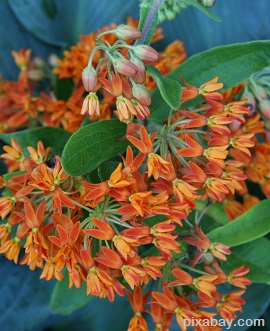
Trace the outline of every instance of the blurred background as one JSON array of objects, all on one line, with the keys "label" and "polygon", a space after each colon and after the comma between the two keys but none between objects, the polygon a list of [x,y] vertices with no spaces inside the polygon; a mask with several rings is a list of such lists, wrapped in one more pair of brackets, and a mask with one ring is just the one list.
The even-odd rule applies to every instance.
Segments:
[{"label": "blurred background", "polygon": [[[0,31],[0,72],[4,79],[12,80],[17,78],[18,71],[11,55],[12,49],[17,51],[21,48],[32,48],[34,56],[42,56],[46,61],[51,53],[60,56],[61,52],[78,41],[81,34],[87,34],[113,22],[120,24],[125,22],[127,17],[139,18],[139,0],[133,0],[0,0],[0,12],[1,16]],[[124,298],[120,298],[112,305],[107,300],[87,299],[87,305],[67,317],[56,313],[63,313],[61,305],[68,311],[68,305],[72,298],[72,291],[67,293],[66,300],[54,308],[54,315],[49,308],[50,299],[55,283],[38,280],[40,272],[33,272],[24,266],[17,266],[1,257],[0,262],[0,331],[74,331],[108,331],[125,331],[132,313]],[[192,7],[181,11],[174,21],[166,21],[161,24],[165,38],[157,43],[155,47],[160,50],[176,39],[181,39],[184,43],[188,56],[216,46],[255,40],[270,39],[270,0],[217,0],[215,6],[211,9],[223,22],[217,22],[212,20],[197,9]],[[270,310],[265,311],[270,302],[270,286],[255,284],[248,289],[246,294],[247,304],[240,318],[258,318],[263,314],[264,319],[269,319]],[[261,328],[255,327],[248,330],[270,330],[268,322],[268,327]],[[178,326],[174,325],[172,331],[179,330]],[[230,330],[239,331],[236,327]],[[243,331],[249,328],[241,327]]]}]

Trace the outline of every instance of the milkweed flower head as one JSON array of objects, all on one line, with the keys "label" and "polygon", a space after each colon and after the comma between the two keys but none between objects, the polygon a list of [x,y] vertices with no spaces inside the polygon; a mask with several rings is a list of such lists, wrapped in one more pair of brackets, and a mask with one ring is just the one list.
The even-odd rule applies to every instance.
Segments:
[{"label": "milkweed flower head", "polygon": [[[230,220],[259,201],[249,193],[244,181],[248,179],[259,184],[266,196],[270,196],[269,171],[269,144],[256,141],[255,134],[265,134],[265,129],[259,115],[246,105],[249,100],[233,100],[242,87],[223,94],[219,90],[224,86],[217,75],[198,86],[192,85],[181,77],[184,86],[179,109],[171,110],[163,123],[151,126],[148,120],[152,99],[149,91],[155,87],[154,79],[146,72],[146,65],[150,62],[165,75],[180,63],[186,55],[182,42],[176,41],[159,54],[152,46],[133,43],[141,37],[141,32],[131,20],[124,25],[107,27],[98,33],[80,37],[81,41],[64,54],[54,71],[60,78],[72,78],[73,90],[67,98],[60,99],[54,91],[35,97],[29,70],[36,68],[31,62],[30,51],[23,51],[13,55],[22,72],[17,83],[3,83],[0,101],[2,130],[7,133],[21,129],[26,123],[61,128],[75,133],[82,124],[87,113],[90,121],[109,119],[114,115],[127,126],[126,134],[122,139],[128,145],[123,153],[110,163],[105,176],[98,170],[98,179],[92,180],[90,176],[71,176],[65,170],[61,157],[56,154],[54,146],[48,146],[48,140],[34,142],[29,146],[14,138],[3,149],[2,159],[5,163],[8,173],[0,177],[0,186],[5,193],[0,199],[0,253],[16,263],[25,264],[32,270],[41,269],[40,278],[61,280],[68,276],[69,288],[86,285],[86,294],[114,301],[116,296],[127,296],[134,313],[126,329],[148,331],[145,314],[151,314],[156,330],[168,330],[174,317],[182,330],[186,330],[185,320],[209,318],[218,314],[223,317],[235,319],[245,302],[242,296],[250,282],[247,276],[249,270],[244,265],[225,273],[223,266],[231,252],[228,245],[208,238],[203,226],[207,219],[207,209],[216,202],[225,204]],[[221,294],[218,286],[225,283],[241,289]],[[202,102],[191,110],[185,108],[185,102],[199,97]],[[266,118],[267,105],[264,103],[259,113]],[[243,204],[232,199],[234,195],[241,195]],[[148,290],[152,282],[156,283],[155,291]],[[204,6],[211,6],[210,2],[204,1]],[[160,39],[160,32],[156,32],[156,39]],[[260,99],[265,96],[260,89]],[[194,218],[192,213],[196,208],[197,212]]]}]

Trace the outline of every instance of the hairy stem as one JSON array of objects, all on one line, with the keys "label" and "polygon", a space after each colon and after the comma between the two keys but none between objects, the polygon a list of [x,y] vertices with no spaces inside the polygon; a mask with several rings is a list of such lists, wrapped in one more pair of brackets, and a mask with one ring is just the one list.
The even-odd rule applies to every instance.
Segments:
[{"label": "hairy stem", "polygon": [[139,39],[138,44],[144,44],[146,37],[151,25],[151,23],[153,20],[158,9],[158,8],[160,5],[164,0],[156,0],[153,5],[149,13],[144,26],[142,32],[141,38]]}]

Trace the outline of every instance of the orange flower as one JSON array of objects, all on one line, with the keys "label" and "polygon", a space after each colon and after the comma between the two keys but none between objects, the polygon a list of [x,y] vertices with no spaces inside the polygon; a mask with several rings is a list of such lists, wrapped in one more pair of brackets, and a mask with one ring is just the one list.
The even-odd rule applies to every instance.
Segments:
[{"label": "orange flower", "polygon": [[140,285],[141,281],[142,283],[143,278],[146,274],[142,267],[134,265],[129,264],[129,259],[126,263],[125,265],[124,263],[118,254],[112,250],[108,248],[103,246],[101,249],[102,252],[98,253],[98,257],[93,260],[95,260],[100,263],[113,269],[121,270],[122,274],[124,278],[132,289],[136,286]]},{"label": "orange flower", "polygon": [[150,139],[150,137],[145,128],[146,127],[140,126],[140,136],[141,140],[133,136],[129,135],[126,136],[128,140],[144,154],[148,155],[149,154],[154,152],[153,144],[155,137],[157,134],[157,132],[154,132],[151,137]]},{"label": "orange flower", "polygon": [[241,151],[250,156],[251,156],[250,150],[247,148],[250,148],[254,146],[256,144],[252,141],[249,140],[254,136],[254,133],[250,133],[248,134],[244,134],[240,136],[236,136],[232,138],[231,137],[230,143],[232,146],[232,147]]},{"label": "orange flower", "polygon": [[[109,224],[96,218],[92,218],[92,223],[99,229],[86,229],[85,228],[84,233],[93,237],[104,240],[112,240],[116,248],[124,259],[127,260],[127,256],[133,256],[135,255],[135,251],[133,249],[132,245],[134,245],[137,241],[136,239],[132,239],[121,235],[116,235],[116,233],[111,227]],[[139,246],[139,243],[135,244]]]},{"label": "orange flower", "polygon": [[62,205],[72,209],[75,208],[73,203],[62,190],[59,185],[63,183],[67,180],[69,176],[64,171],[59,160],[57,160],[53,169],[48,167],[44,164],[40,164],[31,174],[33,180],[28,182],[28,185],[33,189],[35,187],[41,190],[52,194],[53,206],[53,211],[58,210],[61,214],[62,210]]},{"label": "orange flower", "polygon": [[148,298],[151,292],[147,292],[143,297],[141,287],[137,286],[136,286],[133,295],[130,291],[126,290],[127,295],[132,308],[135,314],[130,321],[128,329],[128,331],[148,331],[147,321],[143,318],[142,314]]},{"label": "orange flower", "polygon": [[233,285],[241,288],[246,289],[246,286],[251,284],[251,281],[246,277],[244,276],[249,272],[249,268],[245,268],[244,266],[241,266],[236,269],[230,272],[228,276],[228,282]]},{"label": "orange flower", "polygon": [[49,240],[56,245],[60,249],[55,256],[52,261],[57,263],[55,268],[59,271],[61,271],[65,265],[70,273],[74,268],[74,264],[78,262],[75,256],[75,252],[79,249],[76,248],[76,243],[78,239],[80,232],[80,222],[78,221],[68,230],[63,227],[62,225],[58,224],[56,226],[59,236],[49,236]]},{"label": "orange flower", "polygon": [[11,53],[18,67],[22,70],[26,70],[28,67],[30,60],[32,50],[30,49],[20,49],[19,52],[12,51]]},{"label": "orange flower", "polygon": [[[104,294],[109,297],[109,301],[114,301],[114,292],[118,293],[119,295],[123,295],[124,293],[117,281],[112,279],[110,275],[104,270],[102,268],[98,268],[95,263],[94,259],[93,259],[91,250],[81,249],[80,252],[81,263],[87,272],[87,277],[86,281],[87,287],[87,295],[91,294],[95,296],[104,296]],[[110,288],[114,291],[110,291],[109,289]]]},{"label": "orange flower", "polygon": [[2,217],[3,221],[4,219],[13,209],[16,203],[16,201],[15,197],[11,197],[7,196],[5,197],[1,197],[0,200],[0,216]]},{"label": "orange flower", "polygon": [[38,141],[37,148],[37,150],[30,146],[27,147],[28,152],[29,150],[31,160],[32,160],[37,164],[42,163],[48,160],[48,157],[51,151],[52,147],[49,147],[45,149],[43,144],[42,141]]},{"label": "orange flower", "polygon": [[165,286],[163,287],[164,293],[164,294],[157,292],[153,292],[152,295],[156,302],[168,311],[175,314],[177,322],[181,329],[181,330],[186,331],[187,329],[186,325],[184,321],[186,319],[192,319],[200,317],[200,315],[193,311],[191,307],[187,301],[183,297],[179,297],[177,296],[168,289],[169,288]]},{"label": "orange flower", "polygon": [[0,157],[6,160],[15,162],[13,165],[11,170],[13,171],[22,170],[24,169],[23,161],[25,158],[24,153],[21,147],[15,138],[11,138],[11,146],[7,145],[3,146],[3,150],[7,153],[2,154]]},{"label": "orange flower", "polygon": [[218,90],[222,88],[224,84],[222,83],[218,83],[218,76],[216,76],[216,77],[206,82],[200,86],[199,90],[199,94],[206,98],[207,99],[222,100],[223,96],[219,93],[215,91]]},{"label": "orange flower", "polygon": [[17,264],[20,251],[20,244],[21,240],[17,237],[14,238],[6,241],[5,242],[0,248],[0,252],[1,254],[5,254],[5,257],[10,260],[12,260]]},{"label": "orange flower", "polygon": [[190,147],[183,148],[178,151],[178,154],[182,156],[189,157],[193,157],[202,156],[204,152],[204,148],[195,140],[190,137],[190,135],[186,134],[185,135],[185,140],[186,144]]},{"label": "orange flower", "polygon": [[169,181],[174,179],[176,177],[174,168],[169,154],[168,153],[167,160],[165,160],[159,155],[154,153],[150,153],[148,156],[148,162],[147,160],[148,170],[148,177],[150,177],[153,175],[154,179],[156,180],[160,177],[165,179]]}]

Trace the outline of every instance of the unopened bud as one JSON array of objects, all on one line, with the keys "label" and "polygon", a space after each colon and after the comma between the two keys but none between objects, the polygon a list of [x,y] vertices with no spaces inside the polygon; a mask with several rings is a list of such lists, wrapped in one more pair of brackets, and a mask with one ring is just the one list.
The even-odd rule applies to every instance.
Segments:
[{"label": "unopened bud", "polygon": [[136,83],[140,84],[144,83],[146,79],[146,75],[145,68],[144,64],[142,60],[136,57],[132,57],[131,60],[132,63],[137,67],[137,71],[133,78]]},{"label": "unopened bud", "polygon": [[32,61],[33,61],[34,66],[39,69],[44,69],[46,66],[46,61],[40,57],[39,56],[35,56]]},{"label": "unopened bud", "polygon": [[241,95],[241,99],[245,99],[247,100],[246,105],[246,107],[250,109],[250,113],[249,111],[248,116],[250,116],[254,114],[256,108],[256,104],[254,96],[250,91],[246,90],[245,90],[243,94]]},{"label": "unopened bud", "polygon": [[262,114],[269,120],[270,120],[270,101],[268,100],[261,100],[259,104],[259,108]]},{"label": "unopened bud", "polygon": [[213,263],[214,259],[214,256],[210,253],[208,252],[204,254],[202,258],[202,262],[207,265],[211,265]]},{"label": "unopened bud", "polygon": [[229,125],[229,128],[232,133],[233,133],[239,130],[242,125],[242,123],[241,122],[237,120],[233,120]]},{"label": "unopened bud", "polygon": [[42,70],[37,69],[33,69],[33,70],[28,71],[27,75],[30,80],[35,81],[39,81],[45,78],[44,73]]},{"label": "unopened bud", "polygon": [[203,6],[209,8],[214,6],[216,2],[216,0],[200,0],[200,2],[201,2]]},{"label": "unopened bud", "polygon": [[96,72],[94,68],[90,66],[89,66],[85,68],[82,74],[82,80],[84,87],[87,92],[91,92],[95,91],[95,90],[97,83],[97,76]]},{"label": "unopened bud", "polygon": [[158,60],[159,56],[158,52],[155,49],[148,45],[136,45],[132,50],[134,53],[136,55],[141,59],[144,61],[150,62],[154,62]]},{"label": "unopened bud", "polygon": [[115,34],[119,39],[126,40],[135,40],[141,37],[141,31],[135,27],[134,26],[126,25],[119,25],[115,30]]},{"label": "unopened bud", "polygon": [[49,65],[52,67],[56,67],[57,65],[57,61],[58,63],[59,57],[55,54],[50,54],[48,59]]},{"label": "unopened bud", "polygon": [[148,107],[151,103],[151,98],[149,93],[147,89],[144,85],[140,85],[134,84],[132,88],[132,93],[135,99],[140,102],[142,106]]},{"label": "unopened bud", "polygon": [[126,59],[118,59],[113,62],[114,66],[117,72],[123,75],[130,76],[134,76],[136,73],[138,69],[137,68],[132,62]]}]

